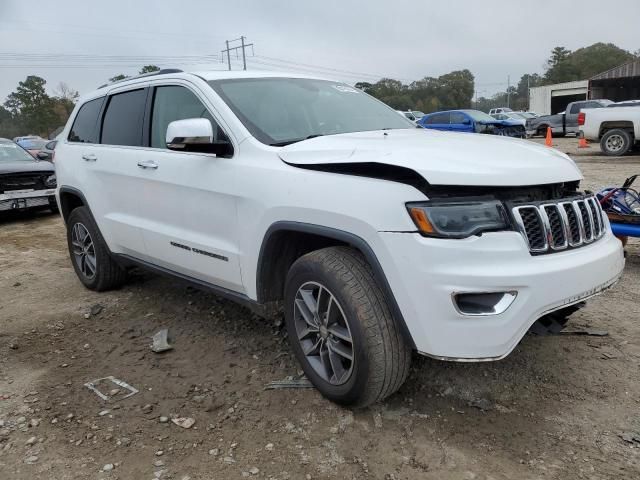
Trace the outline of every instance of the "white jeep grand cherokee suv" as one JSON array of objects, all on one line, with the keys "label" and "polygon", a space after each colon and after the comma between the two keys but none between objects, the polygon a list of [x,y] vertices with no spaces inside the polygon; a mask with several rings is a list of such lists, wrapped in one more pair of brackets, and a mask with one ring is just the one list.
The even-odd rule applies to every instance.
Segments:
[{"label": "white jeep grand cherokee suv", "polygon": [[535,322],[562,325],[581,302],[615,283],[624,267],[623,252],[593,196],[579,191],[580,172],[572,160],[560,152],[519,140],[420,129],[385,105],[349,85],[300,75],[240,72],[165,71],[104,86],[79,101],[57,146],[58,204],[67,227],[70,256],[77,275],[86,288],[103,291],[123,284],[128,267],[141,266],[179,277],[244,304],[265,316],[283,307],[291,345],[308,378],[328,399],[361,407],[388,396],[401,386],[407,375],[412,351],[444,360],[467,361],[498,360],[508,355]]}]

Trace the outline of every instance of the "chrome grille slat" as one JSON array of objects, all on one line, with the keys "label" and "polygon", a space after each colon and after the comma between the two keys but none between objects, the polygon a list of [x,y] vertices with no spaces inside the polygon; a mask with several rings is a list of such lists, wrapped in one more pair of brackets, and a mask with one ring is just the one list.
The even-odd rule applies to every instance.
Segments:
[{"label": "chrome grille slat", "polygon": [[520,205],[512,208],[512,212],[518,228],[532,254],[538,254],[564,250],[568,248],[576,248],[594,242],[605,234],[605,225],[602,210],[596,198],[592,196],[586,198],[531,205]]}]

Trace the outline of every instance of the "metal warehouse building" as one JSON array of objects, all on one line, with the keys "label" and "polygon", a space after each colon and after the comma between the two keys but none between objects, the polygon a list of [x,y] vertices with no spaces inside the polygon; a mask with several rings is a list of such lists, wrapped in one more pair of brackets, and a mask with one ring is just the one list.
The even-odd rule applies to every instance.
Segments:
[{"label": "metal warehouse building", "polygon": [[529,99],[530,103],[529,110],[544,115],[559,113],[565,110],[567,104],[574,101],[589,99],[609,99],[615,101],[634,99],[640,99],[640,59],[636,59],[596,75],[590,79],[531,88]]}]

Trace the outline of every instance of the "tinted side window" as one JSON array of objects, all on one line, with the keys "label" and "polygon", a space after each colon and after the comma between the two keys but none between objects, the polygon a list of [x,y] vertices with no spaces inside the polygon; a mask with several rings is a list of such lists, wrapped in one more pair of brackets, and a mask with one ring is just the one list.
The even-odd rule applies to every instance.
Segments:
[{"label": "tinted side window", "polygon": [[103,144],[133,146],[142,146],[142,129],[145,105],[146,101],[146,89],[140,89],[113,95],[110,97],[103,120],[101,142]]},{"label": "tinted side window", "polygon": [[207,109],[193,92],[186,88],[181,86],[160,86],[155,89],[151,126],[151,147],[158,148],[166,148],[166,134],[167,128],[170,122],[178,120],[194,118],[204,118],[209,120],[212,124],[214,135],[214,141],[219,142],[228,141],[227,137],[219,127]]},{"label": "tinted side window", "polygon": [[93,143],[97,143],[97,126],[98,118],[104,99],[104,97],[85,102],[80,108],[69,133],[68,140],[72,142]]},{"label": "tinted side window", "polygon": [[575,114],[579,113],[580,109],[585,107],[585,104],[583,103],[578,103],[580,104],[576,104],[572,105],[572,106],[569,113],[571,114]]},{"label": "tinted side window", "polygon": [[449,113],[439,113],[441,114],[436,114],[429,118],[428,123],[431,124],[449,124]]},{"label": "tinted side window", "polygon": [[464,124],[464,123],[467,118],[463,113],[459,112],[452,112],[450,115],[450,120],[451,124]]}]

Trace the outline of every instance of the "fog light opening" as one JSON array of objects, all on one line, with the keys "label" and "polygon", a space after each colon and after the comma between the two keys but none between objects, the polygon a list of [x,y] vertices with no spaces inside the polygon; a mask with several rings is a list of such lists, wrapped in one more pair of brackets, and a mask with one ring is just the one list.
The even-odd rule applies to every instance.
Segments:
[{"label": "fog light opening", "polygon": [[517,291],[508,291],[506,292],[492,292],[470,293],[457,293],[453,294],[453,302],[455,307],[458,312],[464,315],[474,316],[497,315],[506,311],[514,301],[517,295]]}]

